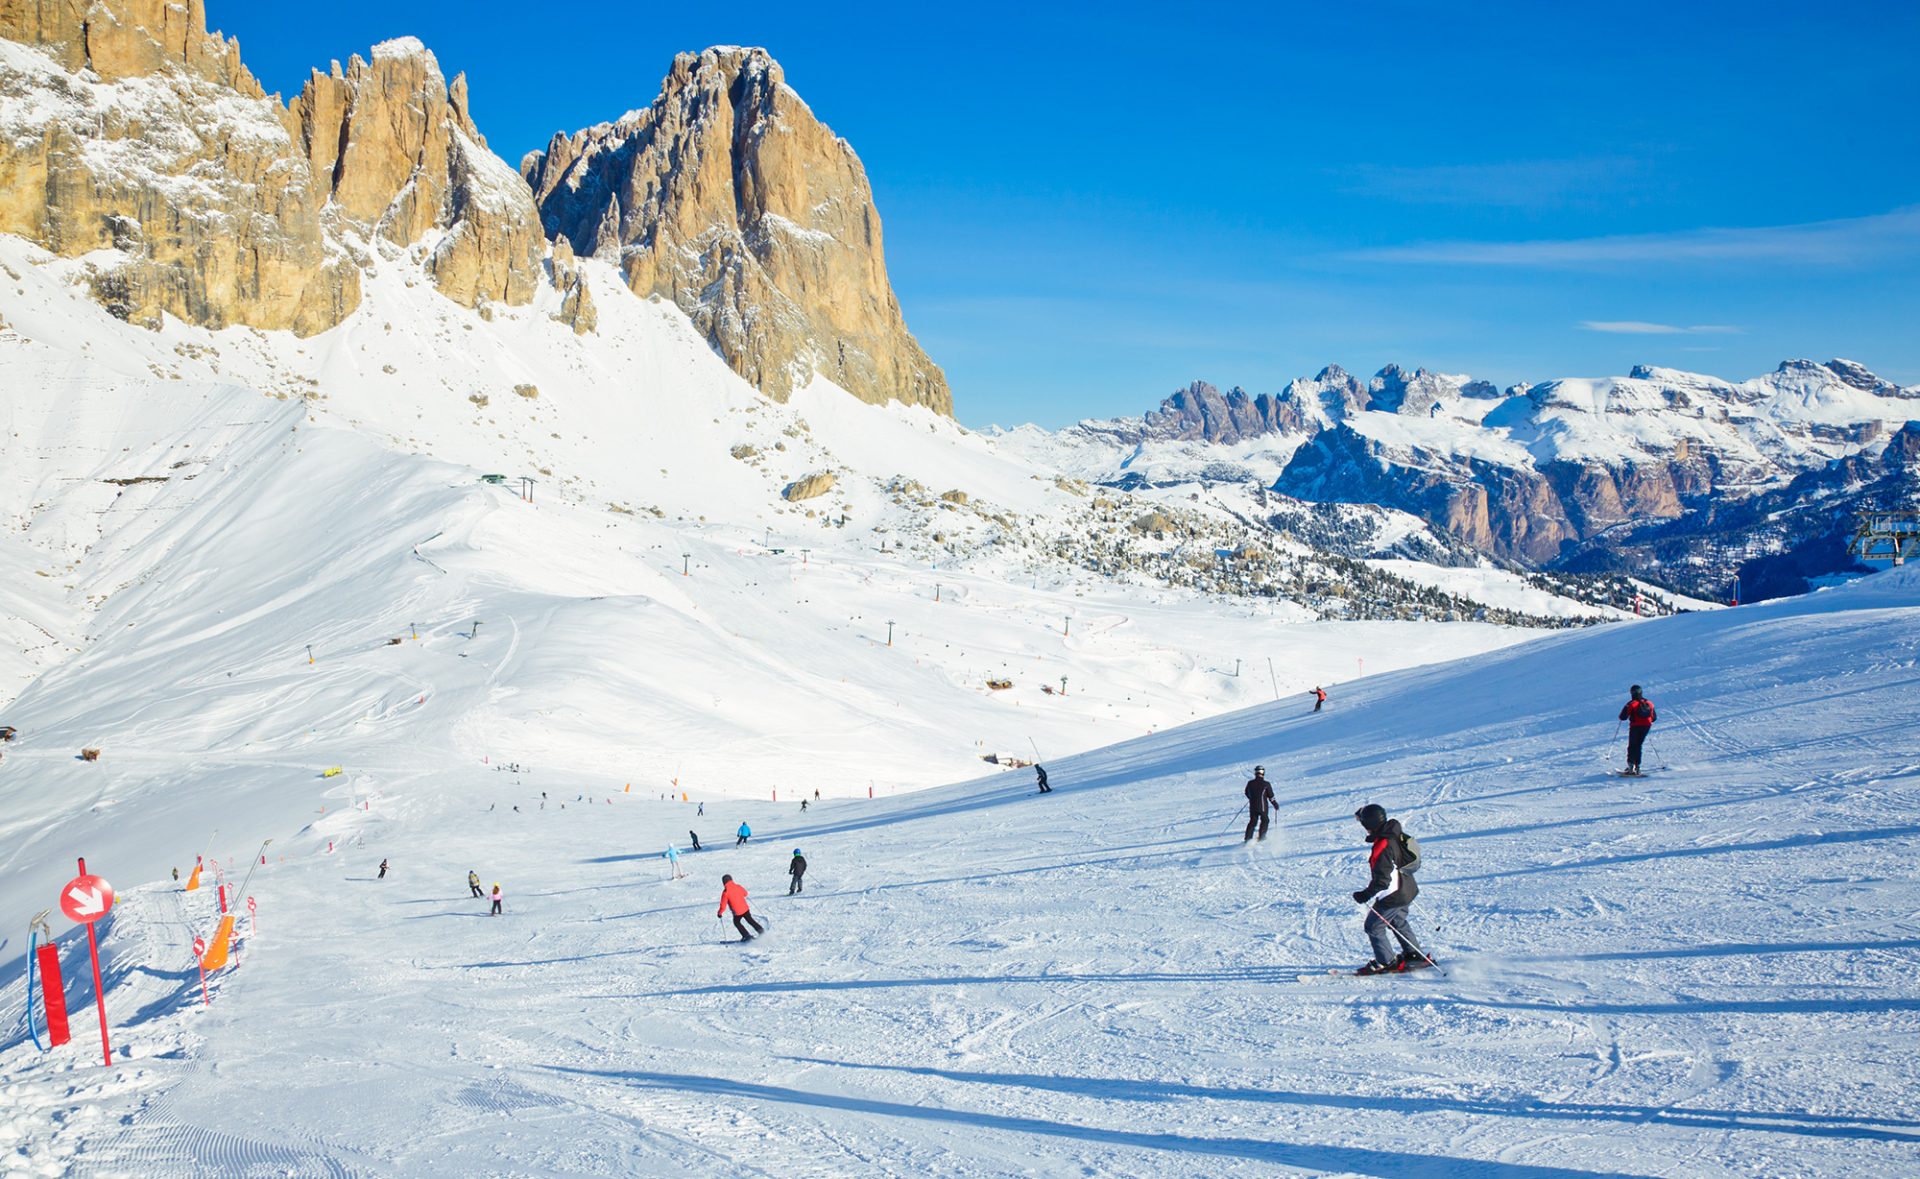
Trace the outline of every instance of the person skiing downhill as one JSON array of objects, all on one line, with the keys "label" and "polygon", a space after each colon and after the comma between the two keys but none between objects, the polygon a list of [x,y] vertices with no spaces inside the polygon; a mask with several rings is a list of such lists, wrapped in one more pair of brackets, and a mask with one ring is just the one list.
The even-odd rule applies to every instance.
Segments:
[{"label": "person skiing downhill", "polygon": [[691,850],[695,852],[699,852],[703,850],[698,835],[693,831],[689,829],[689,835],[691,843]]},{"label": "person skiing downhill", "polygon": [[[751,941],[756,934],[764,933],[764,927],[751,915],[748,899],[748,892],[729,875],[723,875],[723,889],[715,919],[721,919],[729,910],[733,915],[733,924],[740,934],[742,941]],[[747,933],[747,926],[752,926],[753,934]]]},{"label": "person skiing downhill", "polygon": [[1373,948],[1374,959],[1354,972],[1362,976],[1421,969],[1431,963],[1419,949],[1408,918],[1408,908],[1419,892],[1412,872],[1403,871],[1408,861],[1401,823],[1388,818],[1382,806],[1368,803],[1354,813],[1371,844],[1369,855],[1370,877],[1367,886],[1351,894],[1356,903],[1370,905],[1364,927]]},{"label": "person skiing downhill", "polygon": [[751,836],[751,831],[749,826],[744,820],[737,831],[736,847],[740,846],[748,842]]},{"label": "person skiing downhill", "polygon": [[379,866],[378,873],[378,878],[383,880],[388,870],[388,861],[384,857]]},{"label": "person skiing downhill", "polygon": [[484,895],[477,872],[470,870],[467,878],[471,893],[474,898],[480,898]]},{"label": "person skiing downhill", "polygon": [[490,915],[500,915],[502,911],[503,893],[500,885],[497,881],[491,891],[491,906]]},{"label": "person skiing downhill", "polygon": [[1038,792],[1043,794],[1051,792],[1047,774],[1043,766],[1035,764]]},{"label": "person skiing downhill", "polygon": [[1642,772],[1640,768],[1643,746],[1651,727],[1657,718],[1654,706],[1643,694],[1642,686],[1635,684],[1630,688],[1630,699],[1619,713],[1619,719],[1628,722],[1629,734],[1626,775],[1637,776]]},{"label": "person skiing downhill", "polygon": [[1315,703],[1313,711],[1317,713],[1321,710],[1328,695],[1321,686],[1316,686],[1312,693],[1315,699]]},{"label": "person skiing downhill", "polygon": [[801,849],[795,848],[788,872],[791,879],[788,896],[803,892],[803,878],[807,868],[807,862],[802,854]]},{"label": "person skiing downhill", "polygon": [[683,879],[686,874],[681,870],[679,862],[679,853],[677,847],[670,843],[666,849],[665,856],[669,862],[673,879]]},{"label": "person skiing downhill", "polygon": [[1271,783],[1264,777],[1264,766],[1255,766],[1254,777],[1247,782],[1244,791],[1249,805],[1249,818],[1242,842],[1254,840],[1257,831],[1259,839],[1263,841],[1267,835],[1273,811],[1278,809]]}]

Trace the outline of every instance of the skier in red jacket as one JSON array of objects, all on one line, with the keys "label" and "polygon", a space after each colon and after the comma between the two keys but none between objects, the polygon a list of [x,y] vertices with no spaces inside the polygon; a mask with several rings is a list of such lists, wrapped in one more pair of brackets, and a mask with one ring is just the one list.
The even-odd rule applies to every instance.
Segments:
[{"label": "skier in red jacket", "polygon": [[1657,718],[1655,708],[1651,701],[1645,698],[1641,686],[1636,684],[1630,688],[1630,701],[1620,710],[1619,719],[1629,723],[1629,736],[1626,775],[1635,777],[1641,773],[1641,761],[1643,745],[1651,727]]},{"label": "skier in red jacket", "polygon": [[[730,910],[733,915],[733,922],[743,941],[752,941],[754,934],[764,933],[764,928],[751,914],[748,901],[748,891],[728,874],[723,876],[723,890],[715,919],[720,919]],[[753,928],[753,935],[746,932],[749,925]]]}]

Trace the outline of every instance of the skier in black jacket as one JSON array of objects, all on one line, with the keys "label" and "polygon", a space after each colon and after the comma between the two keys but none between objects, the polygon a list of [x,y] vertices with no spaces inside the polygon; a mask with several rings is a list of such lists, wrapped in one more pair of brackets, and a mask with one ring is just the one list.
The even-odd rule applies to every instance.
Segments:
[{"label": "skier in black jacket", "polygon": [[1244,790],[1249,806],[1249,819],[1242,842],[1253,840],[1257,832],[1259,839],[1264,840],[1268,832],[1273,811],[1278,809],[1272,787],[1265,777],[1263,766],[1255,766],[1254,777],[1247,782]]},{"label": "skier in black jacket", "polygon": [[1043,766],[1036,764],[1035,766],[1038,788],[1038,793],[1046,793],[1050,792],[1050,788],[1047,774]]},{"label": "skier in black jacket", "polygon": [[790,881],[789,896],[803,891],[803,878],[807,868],[807,862],[801,853],[801,849],[795,848],[789,869]]},{"label": "skier in black jacket", "polygon": [[1385,810],[1375,803],[1360,808],[1354,815],[1366,831],[1369,847],[1370,880],[1366,887],[1351,894],[1355,902],[1370,905],[1364,927],[1373,947],[1374,959],[1354,973],[1366,975],[1421,969],[1430,963],[1420,950],[1408,919],[1408,908],[1419,892],[1413,874],[1402,870],[1407,861],[1401,822],[1387,818]]}]

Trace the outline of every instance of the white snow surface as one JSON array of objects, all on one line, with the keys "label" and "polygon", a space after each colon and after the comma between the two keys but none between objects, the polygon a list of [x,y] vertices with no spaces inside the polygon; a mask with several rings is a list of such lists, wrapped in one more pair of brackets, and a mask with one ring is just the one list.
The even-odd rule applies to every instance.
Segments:
[{"label": "white snow surface", "polygon": [[[261,923],[203,1008],[186,941],[213,923],[211,896],[128,878],[102,945],[120,1060],[100,1068],[86,985],[73,990],[76,1042],[45,1058],[24,1042],[5,1049],[0,1146],[16,1173],[549,1174],[1652,1175],[1907,1174],[1920,1162],[1910,1036],[1916,986],[1920,768],[1910,720],[1920,706],[1920,571],[1906,569],[1801,599],[1581,632],[1347,686],[1317,715],[1290,699],[1054,761],[1048,797],[1014,773],[894,798],[707,802],[706,813],[604,774],[501,770],[418,755],[390,717],[366,726],[356,767],[333,781],[286,774],[272,804],[235,807],[272,760],[145,754],[144,772],[169,780],[168,804],[123,812],[184,863],[211,839],[230,880],[244,870],[262,830],[277,836],[252,885]],[[1337,975],[1357,962],[1364,847],[1350,813],[1368,800],[1386,804],[1425,844],[1415,924],[1446,971],[1362,981]],[[1660,710],[1644,779],[1614,779],[1613,712],[1628,674],[1648,684]],[[1242,845],[1239,782],[1257,760],[1278,780],[1281,814],[1271,840]],[[771,932],[743,948],[712,914],[721,871],[746,883]],[[33,774],[80,792],[90,767],[27,751]],[[675,882],[659,854],[691,825],[708,837]],[[399,653],[432,689],[456,667],[426,644]],[[503,917],[466,894],[467,869],[505,888]],[[469,643],[470,674],[511,661],[508,641]],[[811,863],[800,897],[779,888],[796,845]],[[313,704],[351,691],[335,676],[303,692]],[[742,820],[755,830],[744,848],[725,837]]]}]

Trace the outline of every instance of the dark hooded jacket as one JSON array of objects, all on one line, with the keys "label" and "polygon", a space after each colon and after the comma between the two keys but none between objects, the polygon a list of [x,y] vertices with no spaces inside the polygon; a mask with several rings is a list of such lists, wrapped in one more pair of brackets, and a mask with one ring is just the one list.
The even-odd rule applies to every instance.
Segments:
[{"label": "dark hooded jacket", "polygon": [[1401,871],[1404,856],[1402,826],[1398,820],[1385,819],[1367,833],[1370,843],[1370,881],[1360,894],[1361,901],[1373,901],[1376,908],[1390,909],[1408,906],[1419,893],[1413,874]]},{"label": "dark hooded jacket", "polygon": [[1247,782],[1244,790],[1251,812],[1257,816],[1268,808],[1277,806],[1273,789],[1269,781],[1263,777],[1256,777]]}]

